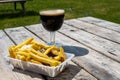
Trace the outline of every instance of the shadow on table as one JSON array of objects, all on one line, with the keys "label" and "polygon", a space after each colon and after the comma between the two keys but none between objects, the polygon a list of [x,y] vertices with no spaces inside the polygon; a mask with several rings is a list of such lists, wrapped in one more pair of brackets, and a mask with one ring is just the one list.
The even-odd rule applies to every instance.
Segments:
[{"label": "shadow on table", "polygon": [[24,71],[20,69],[16,68],[15,68],[12,70],[21,74],[27,75],[28,77],[28,75],[33,78],[43,79],[41,78],[43,77],[45,80],[71,80],[80,72],[81,68],[78,67],[78,66],[70,64],[67,68],[64,69],[66,70],[64,70],[59,74],[55,77],[51,77],[43,75],[42,76],[42,77],[40,75],[42,74],[39,74],[32,72],[28,71]]},{"label": "shadow on table", "polygon": [[17,10],[18,11],[5,10],[0,10],[0,19],[10,18],[14,18],[28,16],[32,16],[39,15],[39,13],[34,11],[27,11],[25,12]]},{"label": "shadow on table", "polygon": [[75,54],[75,56],[83,56],[88,54],[90,52],[86,49],[81,47],[73,46],[69,46],[65,45],[67,46],[63,46],[65,52],[70,53],[71,53]]},{"label": "shadow on table", "polygon": [[33,72],[27,71],[25,69],[25,71],[21,69],[17,68],[14,68],[13,71],[16,72],[20,73],[21,74],[28,75],[33,78],[37,78],[42,79],[42,76],[39,76],[41,75]]},{"label": "shadow on table", "polygon": [[[64,72],[62,72],[55,77],[47,77],[47,80],[72,80],[74,77],[74,79],[78,76],[81,77],[79,76],[81,69],[81,68],[76,65],[74,65],[70,64],[69,66],[65,68],[66,69],[62,71]],[[77,75],[77,74],[78,74],[79,75]]]}]

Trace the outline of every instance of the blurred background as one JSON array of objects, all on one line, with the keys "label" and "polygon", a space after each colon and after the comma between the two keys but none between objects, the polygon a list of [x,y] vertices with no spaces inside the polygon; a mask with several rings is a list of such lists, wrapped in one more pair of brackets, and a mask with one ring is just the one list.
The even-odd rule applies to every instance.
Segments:
[{"label": "blurred background", "polygon": [[20,3],[17,3],[17,10],[14,10],[14,4],[12,3],[0,3],[0,29],[11,28],[13,27],[17,27],[29,25],[41,23],[39,15],[39,11],[41,10],[50,9],[64,9],[66,13],[65,16],[65,20],[70,19],[83,17],[92,16],[94,17],[103,19],[117,23],[119,23],[120,25],[120,0],[30,0],[25,3],[25,7],[26,11],[27,12],[23,13]]}]

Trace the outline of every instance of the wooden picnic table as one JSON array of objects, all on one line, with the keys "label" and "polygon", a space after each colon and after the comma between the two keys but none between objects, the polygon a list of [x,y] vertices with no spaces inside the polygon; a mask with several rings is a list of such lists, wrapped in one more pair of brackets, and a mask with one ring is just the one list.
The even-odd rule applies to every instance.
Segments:
[{"label": "wooden picnic table", "polygon": [[92,17],[84,17],[80,18],[72,19],[69,20],[65,20],[63,25],[61,29],[60,30],[56,32],[56,41],[63,43],[63,46],[66,52],[73,53],[75,54],[75,56],[70,63],[70,64],[65,70],[55,77],[54,78],[39,74],[28,71],[24,71],[16,68],[13,69],[12,65],[8,63],[8,62],[5,56],[8,56],[8,50],[9,46],[18,44],[30,37],[32,37],[39,41],[43,43],[47,42],[49,39],[49,33],[43,29],[41,24],[37,24],[13,28],[9,28],[4,30],[0,30],[0,80],[120,80],[120,25],[112,22]]},{"label": "wooden picnic table", "polygon": [[29,0],[0,0],[0,3],[14,3],[14,8],[16,11],[16,4],[19,3],[21,4],[22,10],[25,14],[26,9],[25,11],[25,4],[27,1],[31,1]]}]

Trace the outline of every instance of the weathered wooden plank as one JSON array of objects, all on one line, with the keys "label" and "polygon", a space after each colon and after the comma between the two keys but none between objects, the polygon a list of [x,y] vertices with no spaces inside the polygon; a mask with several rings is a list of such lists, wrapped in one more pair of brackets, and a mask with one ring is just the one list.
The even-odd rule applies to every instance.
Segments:
[{"label": "weathered wooden plank", "polygon": [[6,68],[6,64],[4,60],[2,59],[4,59],[3,56],[2,57],[0,53],[0,80],[16,80],[15,74],[13,73],[12,72],[9,68],[9,66],[7,67]]},{"label": "weathered wooden plank", "polygon": [[[72,27],[63,25],[63,27],[62,28],[67,30],[66,32],[63,31],[62,33],[62,29],[60,31],[62,34],[61,34],[57,32],[56,35],[56,37],[57,41],[58,41],[64,44],[63,46],[66,52],[74,53],[77,56],[71,60],[73,61],[77,64],[85,69],[90,73],[96,77],[101,80],[119,80],[120,78],[120,64],[113,60],[99,53],[94,50],[93,50],[90,48],[83,45],[78,42],[76,42],[76,41],[69,38],[64,35],[63,34],[66,33],[67,36],[71,35],[72,34],[74,34],[74,36],[79,34],[73,32],[78,29],[74,28],[74,30]],[[48,32],[40,33],[41,29],[40,27],[43,25],[34,25],[36,26],[32,26],[26,27],[30,30],[37,35],[41,37],[45,40],[48,40],[49,39]],[[68,35],[69,30],[68,29],[70,28],[71,34],[69,34]],[[79,74],[81,73],[76,74],[80,76],[76,76],[77,78],[81,76]],[[45,35],[46,33],[46,36],[42,36],[43,34]],[[81,78],[77,79],[79,80]],[[80,37],[82,37],[81,35]],[[94,42],[93,40],[92,42]]]},{"label": "weathered wooden plank", "polygon": [[72,27],[73,26],[64,25],[62,29],[61,28],[60,32],[74,39],[87,46],[89,46],[89,47],[94,49],[102,53],[107,56],[112,58],[117,61],[120,62],[120,45],[111,41],[105,39],[89,33],[80,29]]},{"label": "weathered wooden plank", "polygon": [[46,77],[47,79],[48,80],[98,80],[95,78],[87,72],[81,68],[77,66],[77,65],[72,62],[70,62],[69,68],[68,66],[62,73],[61,73],[55,77],[54,78],[50,77]]},{"label": "weathered wooden plank", "polygon": [[[66,71],[64,71],[60,74],[54,78],[47,77],[48,80],[80,80],[82,79],[85,80],[83,79],[88,80],[96,80],[96,78],[95,78],[87,72],[79,67],[73,63],[71,62],[70,66],[66,69],[64,70]],[[46,39],[46,43],[49,39],[49,33],[45,30],[42,28],[41,29],[42,25],[40,24],[35,24],[37,25],[26,26],[27,30],[28,29],[40,37],[42,37],[45,41]],[[55,35],[57,36],[56,41],[64,43],[67,42],[63,39],[61,38],[64,38],[60,35],[61,36],[57,35],[59,36]],[[42,30],[42,34],[41,32]]]},{"label": "weathered wooden plank", "polygon": [[102,27],[113,30],[119,32],[120,32],[120,24],[115,23],[108,21],[96,18],[92,17],[85,17],[77,19],[83,21],[93,24],[94,24],[100,27]]},{"label": "weathered wooden plank", "polygon": [[76,19],[70,19],[72,20],[68,20],[64,22],[69,25],[74,26],[80,29],[91,33],[95,35],[97,35],[104,38],[112,41],[118,43],[120,43],[120,33],[116,32],[117,31],[110,30],[105,28],[99,27],[95,25],[81,21],[80,21]]},{"label": "weathered wooden plank", "polygon": [[43,41],[33,34],[31,33],[23,27],[17,27],[19,28],[15,28],[5,29],[6,33],[10,36],[9,37],[13,38],[11,39],[14,40],[15,43],[18,44],[22,42],[31,37],[32,37],[37,41],[39,41],[43,43],[45,42]]},{"label": "weathered wooden plank", "polygon": [[[12,73],[15,74],[15,78],[16,76],[15,80],[44,80],[44,78],[42,76],[35,73],[30,72],[26,71],[24,71],[14,68],[16,69],[13,69]],[[1,50],[4,50],[0,53],[5,53],[3,54],[7,53],[8,54],[8,52],[7,52],[9,47],[10,46],[15,44],[12,43],[11,45],[11,41],[7,38],[9,37],[5,36],[5,34],[3,34],[0,40],[3,41],[0,43],[4,45],[0,45]],[[14,34],[13,36],[12,34],[13,34],[15,29],[12,30],[12,29],[6,29],[6,32],[9,32],[9,33],[6,33],[11,36],[12,36],[13,41],[15,39],[18,40],[20,40],[15,42],[18,43],[16,42],[20,43],[18,42],[22,40],[22,39],[19,38],[20,36],[16,34],[16,35],[19,39],[16,39]],[[4,67],[8,67],[9,66],[6,62],[6,65],[2,66]],[[9,31],[11,32],[8,31],[11,30],[13,31]],[[0,34],[2,34],[1,32]],[[21,35],[22,35],[22,34],[21,33]],[[25,36],[25,38],[26,38],[26,37]],[[4,48],[4,46],[5,46],[5,47]],[[11,69],[10,68],[10,70],[11,70]],[[7,75],[6,76],[7,78]],[[14,77],[13,76],[13,78],[14,78]],[[9,79],[8,78],[8,80],[9,80]],[[13,80],[13,79],[12,78],[12,80]]]},{"label": "weathered wooden plank", "polygon": [[12,72],[12,67],[6,62],[5,57],[8,56],[8,46],[12,44],[13,46],[13,44],[8,38],[2,30],[0,30],[0,79],[3,80],[15,80],[21,77],[18,75],[17,76],[15,72]]}]

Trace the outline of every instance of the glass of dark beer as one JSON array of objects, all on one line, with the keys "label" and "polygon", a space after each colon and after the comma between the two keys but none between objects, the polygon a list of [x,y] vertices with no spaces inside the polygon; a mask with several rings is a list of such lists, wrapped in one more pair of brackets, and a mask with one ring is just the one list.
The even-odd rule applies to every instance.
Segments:
[{"label": "glass of dark beer", "polygon": [[50,32],[50,42],[47,44],[52,45],[57,44],[57,42],[55,42],[55,31],[59,30],[61,28],[62,24],[63,24],[65,11],[62,9],[56,9],[54,10],[48,10],[40,11],[40,16],[42,23],[43,27],[48,31]]}]

